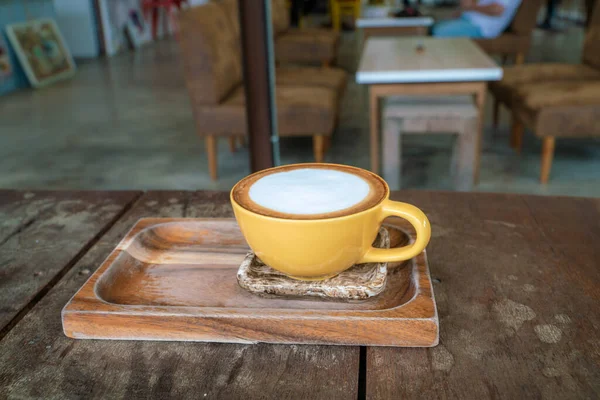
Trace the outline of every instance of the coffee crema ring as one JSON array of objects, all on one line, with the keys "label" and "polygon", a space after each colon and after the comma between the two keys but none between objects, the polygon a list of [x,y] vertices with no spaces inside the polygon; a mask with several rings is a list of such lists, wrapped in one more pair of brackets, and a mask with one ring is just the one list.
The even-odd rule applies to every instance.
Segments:
[{"label": "coffee crema ring", "polygon": [[[247,210],[264,216],[276,218],[300,220],[310,220],[335,218],[358,213],[369,209],[375,206],[385,199],[387,194],[387,187],[382,178],[375,174],[361,169],[349,166],[333,164],[311,163],[305,164],[297,164],[260,171],[243,179],[234,187],[232,196],[234,201]],[[357,203],[349,207],[335,211],[313,214],[299,214],[282,212],[265,207],[255,202],[250,196],[250,188],[260,179],[273,174],[278,173],[288,172],[302,169],[332,170],[350,174],[358,177],[364,180],[369,186],[370,190],[366,197]]]}]

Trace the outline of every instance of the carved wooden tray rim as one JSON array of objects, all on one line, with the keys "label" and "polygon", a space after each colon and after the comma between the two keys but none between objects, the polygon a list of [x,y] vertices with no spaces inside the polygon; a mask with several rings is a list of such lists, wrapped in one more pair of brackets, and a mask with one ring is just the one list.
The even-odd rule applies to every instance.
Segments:
[{"label": "carved wooden tray rim", "polygon": [[[410,346],[432,346],[438,343],[438,316],[425,251],[409,262],[410,274],[414,291],[411,297],[397,306],[380,309],[339,309],[283,308],[279,307],[263,308],[218,306],[120,304],[108,301],[98,292],[99,282],[111,269],[120,255],[126,253],[138,235],[157,225],[185,223],[233,224],[235,219],[144,218],[137,222],[101,265],[65,306],[62,311],[63,330],[67,336],[78,338],[218,341],[252,343],[256,342],[289,343],[354,344]],[[150,332],[149,323],[157,318],[179,321],[187,318],[197,325],[215,318],[225,325],[227,321],[248,321],[258,325],[271,321],[279,326],[285,321],[307,326],[327,322],[361,325],[376,322],[388,326],[419,325],[419,329],[414,329],[415,337],[410,336],[407,340],[395,338],[374,340],[375,335],[365,332],[363,341],[360,333],[355,333],[346,339],[342,337],[313,337],[309,335],[304,338],[282,339],[276,336],[261,338],[258,332],[254,331],[240,335],[223,332],[219,332],[212,327],[209,334],[201,329],[197,332],[169,332],[168,322],[162,332]],[[139,322],[130,333],[127,326],[119,326],[120,320]],[[397,224],[391,224],[392,229],[403,230]],[[353,300],[345,303],[360,303],[365,300]],[[418,330],[425,330],[427,335],[418,335]],[[339,331],[344,332],[347,328],[339,327]],[[97,320],[102,316],[106,321]]]}]

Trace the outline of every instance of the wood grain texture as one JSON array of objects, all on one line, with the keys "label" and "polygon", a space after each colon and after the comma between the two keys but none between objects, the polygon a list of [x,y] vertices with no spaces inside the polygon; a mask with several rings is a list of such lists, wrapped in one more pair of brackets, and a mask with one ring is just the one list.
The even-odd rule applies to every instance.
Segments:
[{"label": "wood grain texture", "polygon": [[[236,274],[249,249],[234,219],[162,219],[150,218],[139,221],[100,267],[62,311],[63,327],[67,336],[79,339],[171,340],[242,343],[380,345],[387,346],[431,346],[438,343],[438,324],[425,252],[406,263],[389,263],[390,274],[381,294],[361,301],[346,301],[284,296],[265,297],[250,293],[237,284]],[[386,220],[386,226],[391,238],[391,248],[406,245],[408,234],[414,241],[415,234],[408,222],[399,218]]]},{"label": "wood grain texture", "polygon": [[424,210],[432,224],[432,237],[428,252],[434,285],[440,320],[440,345],[431,349],[367,348],[367,399],[452,398],[486,398],[509,399],[536,398],[553,399],[596,398],[600,397],[600,355],[598,351],[600,316],[598,309],[600,292],[600,199],[544,197],[494,194],[471,194],[403,192],[391,196],[396,200],[411,202]]},{"label": "wood grain texture", "polygon": [[124,398],[131,399],[154,398],[207,398],[247,399],[256,398],[316,398],[347,399],[357,397],[359,350],[355,347],[244,345],[189,343],[73,340],[63,335],[59,311],[90,276],[86,271],[99,266],[136,221],[143,217],[233,217],[227,193],[199,192],[156,192],[144,195],[136,204],[23,319],[0,343],[0,398],[44,398],[48,399],[83,398]]},{"label": "wood grain texture", "polygon": [[54,284],[56,279],[70,267],[72,262],[108,227],[118,218],[125,207],[140,194],[133,192],[42,192],[12,191],[0,190],[0,338],[10,328],[11,322],[42,291],[48,286]]}]

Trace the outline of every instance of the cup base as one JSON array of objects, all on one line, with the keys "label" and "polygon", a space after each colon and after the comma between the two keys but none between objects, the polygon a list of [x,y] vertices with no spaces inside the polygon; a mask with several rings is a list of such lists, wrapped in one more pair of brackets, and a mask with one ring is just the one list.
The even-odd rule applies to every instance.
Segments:
[{"label": "cup base", "polygon": [[[300,296],[306,296],[352,300],[360,300],[375,296],[384,289],[387,276],[387,263],[372,263],[358,264],[338,273],[328,274],[320,276],[291,276],[265,265],[254,253],[250,252],[240,266],[237,276],[239,285],[250,292],[261,295]],[[383,248],[389,248],[390,242],[388,231],[382,227],[373,246]]]},{"label": "cup base", "polygon": [[333,273],[335,274],[331,274],[315,277],[305,277],[289,275],[286,274],[286,276],[292,279],[303,281],[321,281],[329,279],[339,275],[339,273]]}]

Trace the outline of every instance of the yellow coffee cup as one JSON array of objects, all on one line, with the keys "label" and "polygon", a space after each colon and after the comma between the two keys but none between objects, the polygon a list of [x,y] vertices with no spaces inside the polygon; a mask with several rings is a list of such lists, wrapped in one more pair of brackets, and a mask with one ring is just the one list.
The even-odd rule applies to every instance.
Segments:
[{"label": "yellow coffee cup", "polygon": [[[264,170],[244,178],[233,187],[230,197],[234,212],[241,231],[251,249],[265,264],[294,278],[306,280],[320,280],[334,276],[355,264],[375,262],[398,262],[412,258],[424,250],[430,240],[431,232],[430,224],[425,214],[418,208],[409,204],[389,200],[389,187],[382,178],[366,170],[343,165],[312,163],[289,165]],[[314,169],[338,172],[353,175],[365,181],[369,186],[368,201],[348,209],[311,215],[299,215],[270,210],[254,202],[251,195],[252,186],[264,178],[272,175],[291,172],[299,174],[305,171],[309,174],[322,173]],[[372,244],[384,219],[390,216],[405,218],[416,230],[416,240],[407,246],[391,249],[373,248]]]}]

